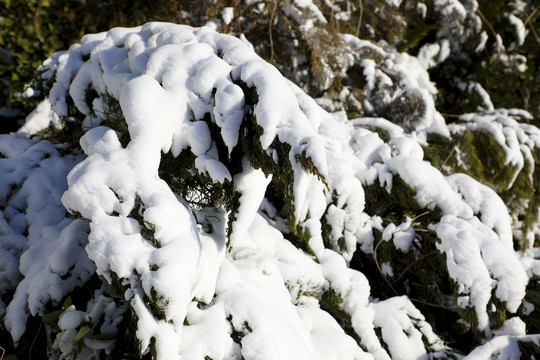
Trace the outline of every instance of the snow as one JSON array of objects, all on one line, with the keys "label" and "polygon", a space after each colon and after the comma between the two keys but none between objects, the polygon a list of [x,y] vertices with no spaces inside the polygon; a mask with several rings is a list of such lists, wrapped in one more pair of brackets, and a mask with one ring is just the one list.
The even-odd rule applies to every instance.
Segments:
[{"label": "snow", "polygon": [[446,253],[449,275],[460,284],[460,306],[464,308],[470,306],[475,308],[479,319],[478,328],[485,332],[488,326],[488,303],[491,297],[491,289],[495,289],[495,295],[506,302],[506,308],[512,312],[516,312],[525,294],[524,290],[528,279],[521,266],[517,257],[508,256],[508,244],[498,242],[496,234],[484,226],[476,217],[470,220],[460,219],[451,215],[445,215],[436,227],[437,234],[442,242],[436,246],[442,252]]},{"label": "snow", "polygon": [[510,249],[513,247],[511,224],[507,209],[504,203],[491,188],[482,184],[463,174],[457,173],[448,177],[447,180],[454,190],[463,197],[463,199],[480,218],[483,224],[495,230],[501,242]]},{"label": "snow", "polygon": [[[531,117],[524,111],[495,109],[487,97],[482,112],[460,116],[460,123],[447,125],[435,106],[436,89],[426,70],[449,56],[450,46],[425,45],[419,59],[347,34],[340,38],[352,49],[368,49],[381,55],[382,61],[357,58],[366,77],[364,106],[372,116],[349,120],[342,114],[330,114],[256,54],[243,40],[214,32],[211,27],[193,28],[181,25],[151,23],[135,28],[117,28],[105,33],[86,36],[68,51],[54,54],[43,66],[45,76],[55,80],[48,98],[29,116],[20,133],[0,136],[0,261],[0,294],[15,293],[9,303],[0,302],[0,314],[16,343],[25,332],[28,316],[44,316],[48,305],[58,306],[72,290],[96,274],[108,284],[96,290],[85,309],[67,306],[59,317],[54,347],[69,356],[81,326],[100,327],[101,333],[115,334],[127,308],[133,311],[141,354],[155,350],[158,359],[244,358],[249,359],[427,359],[450,350],[406,295],[374,299],[368,277],[350,266],[355,254],[375,257],[374,228],[382,234],[382,239],[402,254],[413,256],[426,244],[415,228],[417,218],[408,215],[392,222],[367,212],[368,188],[378,182],[388,194],[398,190],[395,180],[398,175],[414,194],[403,206],[430,212],[441,217],[424,230],[437,234],[433,247],[444,255],[446,271],[457,288],[455,307],[474,309],[478,329],[487,342],[470,353],[468,359],[486,359],[492,356],[517,358],[519,341],[539,342],[538,335],[526,335],[525,322],[513,316],[524,302],[525,289],[538,264],[513,251],[513,223],[505,204],[495,191],[464,174],[444,175],[424,158],[425,135],[430,132],[448,136],[464,129],[489,132],[505,152],[506,165],[516,167],[514,179],[540,143],[540,130],[517,120]],[[205,177],[213,189],[234,188],[238,207],[232,210],[221,203],[193,206],[160,177],[162,157],[167,153],[176,158],[184,152],[193,156],[193,167],[178,170]],[[51,124],[60,129],[70,101],[85,118],[80,155],[65,155],[63,147],[32,136]],[[248,151],[261,149],[265,161],[290,165],[292,181],[284,194],[291,198],[291,214],[287,220],[271,202],[268,192],[278,176],[251,158]],[[393,101],[402,94],[416,98],[425,108],[409,123],[392,122],[376,113],[381,101]],[[287,1],[279,6],[286,14],[309,11],[303,31],[309,31],[310,21],[326,21],[312,0]],[[120,133],[108,127],[107,96],[117,100],[130,137],[127,145],[120,143]],[[112,351],[113,342],[84,337],[83,359]],[[465,8],[459,1],[434,1],[443,15],[466,17]],[[511,316],[496,330],[491,320],[494,304],[502,304]],[[402,273],[389,262],[381,263],[381,272],[389,277]],[[242,144],[248,126],[256,129],[258,137]],[[233,19],[233,7],[223,9],[222,20],[228,25]],[[325,308],[323,297],[335,295],[335,309]],[[292,244],[303,233],[310,235],[303,247]],[[112,285],[123,288],[115,299],[106,289]],[[299,158],[307,157],[317,171],[304,168]],[[98,97],[88,102],[88,89],[92,89]],[[375,130],[380,130],[389,136],[384,140]],[[291,149],[280,159],[282,148]]]},{"label": "snow", "polygon": [[55,113],[51,111],[51,105],[48,99],[46,99],[37,106],[27,117],[23,126],[19,130],[19,132],[24,132],[30,134],[34,134],[38,132],[47,128],[51,124],[55,127],[60,128],[61,126],[58,117]]},{"label": "snow", "polygon": [[476,360],[501,359],[517,360],[521,358],[521,352],[518,345],[518,341],[530,342],[537,345],[540,344],[540,337],[537,335],[531,335],[529,336],[522,336],[518,337],[512,336],[499,336],[472,351],[470,354],[463,358],[465,360]]},{"label": "snow", "polygon": [[392,355],[392,359],[428,359],[428,355],[422,350],[423,344],[422,336],[426,336],[429,339],[433,334],[429,326],[424,320],[422,315],[406,297],[395,297],[381,302],[374,303],[374,325],[381,329],[382,336],[388,346],[389,350]]},{"label": "snow", "polygon": [[[193,297],[193,292],[200,275],[200,265],[201,245],[192,215],[182,204],[178,203],[175,196],[164,182],[155,176],[160,160],[145,151],[153,148],[159,153],[162,148],[157,137],[165,137],[163,133],[147,132],[152,135],[149,139],[138,131],[137,116],[133,115],[134,130],[132,134],[132,141],[126,149],[122,147],[113,131],[100,127],[91,130],[80,140],[88,157],[74,169],[68,178],[69,188],[61,198],[66,208],[77,211],[85,218],[92,219],[89,243],[86,249],[90,258],[96,263],[98,273],[112,281],[111,274],[128,279],[134,290],[133,296],[126,295],[139,316],[140,328],[149,321],[156,327],[155,331],[139,331],[141,342],[147,346],[154,335],[159,353],[170,354],[178,343],[174,334],[180,332],[187,306]],[[153,289],[168,299],[165,310],[166,318],[172,320],[176,326],[157,326],[161,322],[150,321],[153,317],[142,303],[142,290],[149,295]],[[139,224],[132,218],[126,217],[137,195],[144,206],[144,224]],[[158,248],[139,234],[140,226],[150,226],[154,232],[152,236]],[[119,161],[123,166],[114,166],[110,161]],[[149,265],[156,265],[160,268],[153,272]],[[117,211],[120,216],[108,215]],[[134,272],[140,274],[140,278],[133,276]],[[125,183],[124,178],[132,179]]]},{"label": "snow", "polygon": [[222,18],[223,20],[226,25],[229,25],[234,17],[234,8],[232,7],[225,7],[222,12]]},{"label": "snow", "polygon": [[232,225],[234,232],[231,238],[231,245],[234,249],[236,243],[244,236],[257,213],[265,194],[266,189],[273,176],[266,177],[262,170],[253,169],[245,158],[242,164],[244,171],[236,176],[234,181],[237,185],[237,189],[241,194],[239,201],[240,204],[236,218]]},{"label": "snow", "polygon": [[66,175],[80,158],[73,156],[60,156],[57,148],[45,141],[29,140],[22,134],[2,135],[0,139],[0,153],[7,157],[0,160],[0,185],[3,207],[2,218],[0,218],[0,242],[2,246],[2,285],[0,292],[15,291],[13,298],[7,307],[5,323],[16,343],[24,332],[27,319],[30,315],[43,315],[45,306],[49,301],[58,302],[83,281],[88,280],[94,271],[94,266],[83,251],[87,240],[87,225],[81,221],[68,218],[65,210],[59,200],[63,191],[67,188]]},{"label": "snow", "polygon": [[[411,56],[405,53],[400,53],[388,46],[383,47],[357,38],[351,35],[342,35],[341,37],[349,48],[354,51],[356,61],[361,65],[366,81],[363,91],[365,95],[363,105],[369,115],[376,115],[376,110],[382,103],[396,101],[404,94],[421,102],[424,106],[423,112],[410,123],[404,125],[412,127],[418,131],[429,128],[437,129],[443,135],[448,135],[444,119],[435,107],[434,97],[437,93],[437,89],[430,80],[427,70],[430,65],[429,55],[425,53],[426,47],[419,58]],[[382,56],[382,60],[377,62],[371,58],[366,58],[361,56],[363,49],[374,51]],[[439,57],[441,62],[449,55],[445,47]],[[394,122],[404,121],[402,118]]]},{"label": "snow", "polygon": [[523,45],[524,42],[527,35],[527,31],[523,22],[523,21],[513,14],[510,14],[507,18],[514,27],[518,44],[519,45]]},{"label": "snow", "polygon": [[497,109],[477,114],[465,114],[459,118],[463,119],[464,123],[460,125],[449,126],[451,132],[456,132],[461,129],[465,129],[475,131],[484,131],[490,134],[505,152],[506,158],[505,165],[513,166],[514,170],[513,177],[506,187],[511,188],[520,172],[523,168],[526,160],[531,162],[530,150],[540,144],[540,130],[525,123],[518,121],[519,118],[530,119],[530,114],[525,111],[518,111],[511,109]]},{"label": "snow", "polygon": [[495,334],[498,335],[522,336],[526,335],[526,324],[518,317],[514,317],[505,321],[501,328],[494,331]]}]

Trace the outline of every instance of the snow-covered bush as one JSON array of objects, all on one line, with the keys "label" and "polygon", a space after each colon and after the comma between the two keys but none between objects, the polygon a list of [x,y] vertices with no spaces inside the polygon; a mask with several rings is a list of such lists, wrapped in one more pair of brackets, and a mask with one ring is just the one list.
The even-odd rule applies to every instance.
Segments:
[{"label": "snow-covered bush", "polygon": [[[41,318],[47,331],[49,357],[77,358],[244,359],[389,359],[456,358],[487,359],[495,355],[516,358],[540,350],[538,319],[538,198],[536,194],[539,129],[522,121],[531,118],[526,111],[485,108],[448,124],[436,108],[436,89],[426,70],[436,55],[412,57],[385,43],[378,44],[314,24],[328,21],[312,2],[285,1],[279,6],[286,16],[304,22],[300,31],[318,56],[316,86],[331,95],[316,101],[258,56],[246,40],[215,32],[211,25],[199,28],[154,22],[135,28],[115,28],[106,33],[88,35],[67,51],[55,54],[44,63],[40,81],[47,98],[21,129],[32,139],[16,134],[0,137],[1,262],[0,317],[17,346],[23,347]],[[444,25],[439,46],[470,28],[463,26],[476,20],[458,1],[434,2]],[[355,113],[368,116],[347,119],[346,113],[322,109],[345,109],[336,99],[354,102]],[[332,94],[337,78],[346,83],[353,71],[361,80]],[[231,22],[231,11],[221,12],[224,23]],[[330,35],[334,49],[320,39]]]}]

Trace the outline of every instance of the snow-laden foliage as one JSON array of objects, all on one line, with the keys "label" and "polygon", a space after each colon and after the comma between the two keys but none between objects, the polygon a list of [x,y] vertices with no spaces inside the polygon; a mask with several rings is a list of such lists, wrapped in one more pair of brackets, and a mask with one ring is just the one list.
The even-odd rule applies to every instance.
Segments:
[{"label": "snow-laden foliage", "polygon": [[74,219],[68,216],[60,200],[67,186],[66,175],[81,158],[70,155],[60,156],[62,149],[47,142],[27,139],[19,135],[3,135],[0,139],[0,167],[2,216],[0,220],[1,262],[1,295],[11,294],[9,303],[0,302],[0,307],[6,311],[5,323],[10,329],[15,339],[20,338],[25,331],[25,324],[29,315],[43,314],[48,301],[59,302],[73,289],[85,283],[95,271],[95,266],[90,260],[84,250],[88,236],[88,226],[83,221]]},{"label": "snow-laden foliage", "polygon": [[[320,73],[315,83],[323,90],[354,73],[362,78],[361,86],[345,86],[336,97],[314,100],[252,51],[251,43],[213,30],[211,25],[199,28],[154,22],[137,28],[115,28],[106,33],[88,35],[67,51],[55,54],[43,64],[41,86],[49,91],[46,99],[21,129],[28,134],[41,134],[46,140],[5,134],[0,140],[0,181],[2,201],[2,304],[3,324],[20,347],[31,328],[27,321],[42,317],[50,337],[50,356],[94,358],[107,354],[114,358],[209,359],[391,359],[467,358],[518,358],[540,347],[540,334],[535,336],[538,300],[532,291],[540,271],[537,256],[538,217],[537,172],[539,133],[525,110],[495,109],[487,96],[480,111],[462,115],[448,126],[436,107],[437,90],[426,71],[464,44],[451,39],[472,36],[479,31],[479,19],[457,1],[436,1],[434,7],[440,18],[439,42],[414,57],[383,43],[378,44],[315,25],[329,21],[311,1],[284,1],[279,8],[301,25]],[[342,112],[327,112],[344,108],[339,98],[365,116],[350,119]],[[220,14],[227,26],[235,13],[225,8]],[[78,286],[88,293],[71,302]],[[381,14],[401,5],[393,1]],[[333,39],[330,47],[322,37]]]}]

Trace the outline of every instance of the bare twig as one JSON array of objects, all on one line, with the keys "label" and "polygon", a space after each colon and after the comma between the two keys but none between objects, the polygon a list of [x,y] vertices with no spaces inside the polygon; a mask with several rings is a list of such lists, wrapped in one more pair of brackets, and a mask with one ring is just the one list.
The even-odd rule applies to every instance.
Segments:
[{"label": "bare twig", "polygon": [[425,211],[425,212],[418,215],[411,219],[411,224],[416,220],[421,217],[430,213],[430,211]]},{"label": "bare twig", "polygon": [[438,250],[434,250],[424,255],[417,259],[406,267],[402,272],[397,279],[394,280],[394,282],[398,282],[404,275],[409,269],[417,263],[424,259],[424,258],[429,256],[438,252]]},{"label": "bare twig", "polygon": [[271,55],[268,63],[272,63],[274,56],[274,50],[272,32],[272,28],[275,15],[277,7],[278,2],[277,0],[273,2],[273,6],[270,11],[269,30],[269,35],[270,45]]},{"label": "bare twig", "polygon": [[443,305],[426,302],[426,301],[418,299],[410,299],[411,301],[423,304],[424,305],[437,308],[441,308],[446,310],[450,310],[449,308]]},{"label": "bare twig", "polygon": [[453,154],[455,150],[456,147],[454,146],[451,151],[443,162],[438,168],[439,171],[441,171],[441,170],[446,164]]},{"label": "bare twig", "polygon": [[29,359],[31,360],[31,356],[32,350],[37,339],[39,335],[41,329],[44,323],[45,322],[41,321],[39,327],[33,340],[30,346],[29,353]]},{"label": "bare twig", "polygon": [[55,360],[59,360],[59,359],[54,349],[48,326],[49,325],[45,324],[45,331],[47,339],[47,344]]},{"label": "bare twig", "polygon": [[483,23],[487,25],[491,32],[494,37],[496,38],[498,34],[497,33],[490,22],[487,19],[484,15],[480,8],[477,8],[477,12],[481,19]]},{"label": "bare twig", "polygon": [[385,281],[396,295],[399,295],[392,285],[388,280],[382,271],[379,265],[377,258],[377,250],[380,244],[382,243],[383,239],[381,238],[377,244],[374,250],[374,260],[376,264],[378,270],[382,276]]},{"label": "bare twig", "polygon": [[237,12],[237,16],[236,14],[235,16],[237,20],[238,32],[238,36],[239,38],[242,33],[241,22],[241,18],[240,14],[238,10],[238,5],[240,1],[241,0],[237,0],[235,3],[234,7],[236,12]]},{"label": "bare twig", "polygon": [[455,114],[450,114],[444,113],[440,113],[441,115],[445,117],[459,118],[463,115]]},{"label": "bare twig", "polygon": [[528,24],[537,43],[540,47],[540,38],[533,25],[532,21],[539,8],[540,7],[538,7],[533,10],[533,11],[527,18],[524,23],[525,27]]},{"label": "bare twig", "polygon": [[525,27],[531,20],[532,22],[532,19],[536,13],[539,9],[540,7],[536,7],[532,12],[531,14],[527,16],[527,18],[524,22]]},{"label": "bare twig", "polygon": [[359,9],[360,13],[359,12],[359,17],[355,34],[356,37],[359,37],[360,29],[362,21],[363,15],[363,0],[358,0]]}]

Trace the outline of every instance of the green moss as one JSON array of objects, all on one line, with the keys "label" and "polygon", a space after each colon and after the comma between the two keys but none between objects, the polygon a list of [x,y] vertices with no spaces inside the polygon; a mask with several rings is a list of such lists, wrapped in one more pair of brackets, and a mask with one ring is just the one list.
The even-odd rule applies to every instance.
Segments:
[{"label": "green moss", "polygon": [[[297,224],[297,220],[294,215],[294,197],[293,193],[294,173],[292,166],[289,160],[289,154],[292,148],[289,144],[280,142],[277,136],[267,150],[262,149],[260,138],[264,132],[261,126],[257,124],[256,118],[254,114],[254,107],[258,100],[256,89],[248,87],[244,82],[236,79],[235,84],[241,87],[245,95],[245,116],[240,131],[239,145],[242,152],[246,157],[252,167],[262,170],[266,176],[272,175],[272,180],[268,187],[265,197],[279,210],[279,216],[286,219],[290,232],[287,237],[291,242],[308,253],[313,254],[308,244],[310,236],[309,232]],[[315,175],[326,184],[325,180],[313,163],[310,157],[303,153],[296,158],[305,169]],[[273,157],[272,153],[275,153],[277,160]]]},{"label": "green moss", "polygon": [[385,118],[403,127],[408,132],[415,131],[417,120],[425,116],[426,109],[424,101],[420,96],[414,93],[406,92],[400,83],[400,79],[395,74],[387,73],[394,83],[390,86],[377,86],[371,94],[371,102],[374,106],[374,111],[377,115]]},{"label": "green moss", "polygon": [[[490,327],[494,329],[500,328],[506,320],[508,316],[508,312],[506,309],[505,303],[500,301],[495,295],[494,290],[491,298],[487,305],[489,319],[490,321]],[[457,311],[461,318],[469,324],[470,328],[470,332],[473,336],[478,345],[486,335],[478,329],[478,321],[477,310],[471,306],[464,308],[457,306]],[[463,296],[468,296],[471,294],[460,294],[458,291],[458,284],[452,280],[452,284],[454,289],[454,302],[457,304],[458,297]]]},{"label": "green moss", "polygon": [[[107,126],[121,134],[119,140],[123,147],[126,147],[130,140],[129,130],[122,111],[119,101],[110,94],[108,93],[104,93],[101,98],[104,106],[104,114],[95,114],[104,119],[102,126]],[[87,105],[91,110],[92,104],[91,100],[98,94],[92,89],[88,89],[86,93]]]},{"label": "green moss", "polygon": [[499,192],[509,189],[516,172],[516,168],[510,164],[506,164],[506,154],[504,150],[498,143],[492,134],[484,131],[477,131],[475,132],[467,131],[461,134],[461,147],[464,154],[467,166],[466,171],[474,178],[485,184],[489,184],[495,188]]},{"label": "green moss", "polygon": [[[439,223],[443,212],[437,208],[430,210],[421,207],[415,199],[416,191],[402,180],[398,175],[394,175],[390,193],[377,181],[365,187],[366,203],[366,212],[371,215],[381,216],[383,227],[391,223],[396,225],[405,222],[407,217],[414,219],[411,226],[415,231],[415,239],[406,253],[396,249],[392,240],[382,241],[382,231],[373,229],[375,254],[364,254],[359,247],[351,260],[350,266],[364,273],[370,280],[371,292],[372,296],[383,299],[399,295],[407,295],[425,316],[427,321],[431,323],[437,333],[452,343],[455,348],[466,353],[479,344],[483,335],[477,329],[478,321],[475,309],[471,307],[463,309],[457,306],[457,298],[462,295],[458,293],[458,286],[449,276],[446,263],[446,254],[440,252],[436,246],[440,241],[430,225]],[[489,313],[491,324],[496,328],[502,324],[508,315],[505,306],[493,296],[489,306],[494,305],[495,311]],[[381,273],[381,264],[388,262],[393,269],[393,276],[386,276]],[[444,154],[444,141],[438,151]],[[448,306],[448,300],[453,298],[454,306]],[[469,326],[460,326],[460,319],[466,322]]]},{"label": "green moss", "polygon": [[123,299],[124,297],[125,292],[129,289],[129,285],[124,285],[123,280],[123,279],[118,276],[115,272],[111,271],[110,270],[109,275],[112,281],[109,284],[111,292],[112,295],[119,298]]},{"label": "green moss", "polygon": [[154,264],[149,266],[150,271],[158,271],[160,267],[157,265]]},{"label": "green moss", "polygon": [[284,234],[285,238],[298,248],[301,249],[308,254],[315,256],[315,254],[311,248],[309,244],[310,238],[311,240],[311,235],[308,229],[300,225],[288,224],[289,228],[293,228],[296,230],[287,234]]},{"label": "green moss", "polygon": [[186,149],[181,152],[176,158],[170,152],[166,154],[161,154],[161,160],[158,172],[161,179],[165,180],[173,191],[184,198],[193,208],[198,209],[208,206],[212,206],[212,198],[217,197],[213,192],[213,181],[205,175],[197,173],[195,166],[195,156],[191,151]]},{"label": "green moss", "polygon": [[361,340],[354,330],[352,324],[350,315],[343,309],[343,299],[341,295],[333,289],[330,288],[324,291],[319,301],[320,307],[321,309],[326,311],[333,316],[343,330],[350,336],[356,340],[359,345],[361,344]]},{"label": "green moss", "polygon": [[146,294],[144,295],[143,300],[147,308],[151,311],[153,315],[156,319],[163,320],[167,321],[166,310],[168,306],[169,302],[166,298],[157,292],[153,286],[150,292],[150,297]]},{"label": "green moss", "polygon": [[540,281],[538,277],[534,277],[530,280],[526,289],[526,293],[523,301],[527,303],[534,308],[531,310],[522,304],[518,310],[519,317],[526,323],[526,329],[528,334],[535,334],[540,333]]},{"label": "green moss", "polygon": [[131,211],[129,216],[134,219],[138,222],[141,228],[140,232],[141,236],[152,243],[156,248],[160,248],[161,244],[159,240],[154,236],[155,232],[155,225],[149,222],[144,219],[144,208],[145,206],[141,198],[137,194],[136,196],[133,209]]},{"label": "green moss", "polygon": [[533,341],[528,341],[518,340],[517,343],[519,350],[521,354],[520,359],[524,360],[535,359],[540,353],[540,345],[536,343]]},{"label": "green moss", "polygon": [[331,94],[338,94],[342,88],[341,80],[342,76],[340,75],[342,63],[344,62],[343,53],[346,46],[334,27],[329,25],[313,27],[303,34],[309,48],[309,63],[314,87],[320,92],[328,90]]},{"label": "green moss", "polygon": [[243,322],[242,327],[237,329],[233,324],[233,315],[231,314],[230,313],[226,319],[230,323],[231,329],[231,337],[234,342],[240,345],[241,345],[243,337],[245,337],[248,333],[252,333],[254,331],[253,330],[248,322],[246,321]]},{"label": "green moss", "polygon": [[[2,31],[0,33],[0,49],[9,49],[10,56],[0,65],[0,84],[9,83],[9,95],[0,97],[0,107],[5,106],[10,99],[16,106],[34,105],[47,94],[50,87],[44,89],[34,85],[39,90],[45,90],[29,101],[19,95],[27,84],[37,75],[37,69],[46,58],[55,52],[66,49],[84,34],[106,31],[115,26],[138,26],[150,20],[181,22],[180,7],[189,8],[194,6],[185,1],[177,3],[170,0],[140,1],[129,3],[119,0],[113,0],[105,3],[101,2],[70,0],[32,0],[20,1],[6,0],[0,2],[0,15]],[[84,61],[88,54],[83,54]]]},{"label": "green moss", "polygon": [[499,300],[495,295],[495,291],[493,291],[492,296],[488,305],[488,310],[490,307],[494,307],[494,311],[490,311],[489,316],[490,314],[491,326],[492,328],[497,329],[501,327],[508,317],[508,312],[506,308],[506,303]]},{"label": "green moss", "polygon": [[84,217],[83,217],[81,213],[72,209],[68,209],[68,212],[74,217],[78,219],[82,220],[86,222],[91,222],[91,220]]},{"label": "green moss", "polygon": [[[222,183],[215,182],[206,174],[202,174],[195,169],[195,155],[189,150],[183,150],[176,158],[170,153],[162,154],[159,170],[160,177],[165,180],[172,190],[186,200],[193,210],[198,210],[208,207],[213,207],[217,208],[221,207],[230,212],[228,219],[227,238],[230,239],[230,235],[232,231],[232,225],[236,218],[236,213],[240,205],[239,201],[241,194],[236,189],[233,183],[227,179]],[[223,159],[219,159],[226,164],[234,159]],[[239,160],[235,166],[242,163]],[[242,171],[240,167],[237,171]]]},{"label": "green moss", "polygon": [[[287,213],[289,217],[293,215],[292,202],[292,192],[293,174],[292,167],[288,160],[289,145],[281,143],[276,139],[271,146],[277,151],[279,159],[277,163],[262,149],[260,138],[263,134],[263,129],[257,124],[254,112],[255,105],[258,101],[258,96],[255,89],[238,80],[236,82],[244,92],[245,99],[244,118],[239,131],[240,136],[238,144],[230,153],[221,136],[221,130],[211,119],[210,113],[202,119],[207,125],[218,153],[218,158],[227,168],[233,177],[243,170],[241,165],[243,157],[247,158],[251,166],[257,169],[261,169],[267,176],[273,174],[273,184],[278,196],[285,200]],[[159,172],[161,178],[165,180],[174,191],[183,197],[197,210],[208,206],[215,207],[224,207],[230,214],[228,220],[227,236],[229,240],[239,205],[241,193],[237,191],[233,183],[226,179],[222,184],[213,181],[208,175],[199,173],[195,168],[195,156],[190,150],[183,150],[176,159],[171,153],[162,155]]]},{"label": "green moss", "polygon": [[455,140],[436,133],[428,133],[427,138],[427,144],[429,145],[423,147],[424,153],[424,159],[430,162],[435,167],[439,169],[444,175],[449,175],[455,172],[458,162],[458,154],[455,153],[456,148],[459,149],[460,144]]},{"label": "green moss", "polygon": [[51,125],[47,128],[37,133],[36,136],[44,138],[54,144],[60,144],[65,145],[61,148],[59,148],[61,154],[66,153],[78,153],[82,150],[79,144],[79,140],[84,134],[84,130],[82,126],[82,114],[78,113],[76,117],[72,116],[67,116],[60,119],[61,126],[58,129]]},{"label": "green moss", "polygon": [[306,289],[306,285],[299,280],[295,280],[297,281],[292,285],[288,279],[285,283],[286,288],[290,291],[295,291],[296,293],[295,297],[292,299],[293,301],[297,300],[302,297],[309,297],[313,298],[320,299],[323,291],[318,288],[313,287]]},{"label": "green moss", "polygon": [[492,134],[484,131],[475,131],[465,130],[452,135],[451,139],[435,134],[429,134],[427,139],[428,145],[424,147],[425,158],[444,173],[449,174],[460,172],[465,173],[482,183],[487,185],[494,189],[504,201],[513,217],[521,220],[522,238],[517,240],[516,248],[525,248],[528,236],[538,220],[540,201],[540,194],[537,190],[540,179],[540,151],[533,149],[534,164],[530,164],[529,160],[525,158],[524,166],[520,169],[510,164],[506,164],[506,154],[504,150],[497,142]]},{"label": "green moss", "polygon": [[305,170],[314,175],[325,185],[328,191],[330,191],[330,190],[329,186],[324,177],[319,171],[314,164],[311,157],[306,155],[306,151],[304,151],[300,154],[296,154],[295,158],[298,163],[300,163]]},{"label": "green moss", "polygon": [[416,199],[416,190],[408,184],[397,174],[392,177],[392,187],[390,193],[385,189],[377,179],[370,185],[365,185],[364,188],[366,203],[365,207],[366,211],[369,215],[379,215],[383,220],[383,227],[391,223],[399,224],[405,221],[406,217],[415,218],[421,224],[423,229],[427,229],[427,225],[438,222],[442,214],[441,210],[436,207],[430,210],[426,209],[419,205]]},{"label": "green moss", "polygon": [[126,312],[122,315],[122,319],[118,326],[118,331],[116,335],[115,346],[110,354],[111,359],[140,360],[149,360],[153,358],[150,352],[144,355],[140,352],[141,344],[136,335],[138,320],[132,308],[128,306]]},{"label": "green moss", "polygon": [[410,28],[406,34],[406,35],[402,42],[396,47],[399,52],[406,52],[408,49],[413,48],[429,35],[431,33],[436,32],[442,27],[435,24],[422,24],[421,26],[415,27]]},{"label": "green moss", "polygon": [[478,318],[476,312],[476,310],[472,307],[468,307],[462,308],[458,306],[457,310],[461,318],[467,322],[470,325],[472,333],[475,335],[476,340],[480,339],[482,334],[478,331]]},{"label": "green moss", "polygon": [[149,350],[150,355],[151,353],[151,358],[156,360],[158,359],[157,354],[156,343],[156,339],[157,338],[153,337],[150,339]]},{"label": "green moss", "polygon": [[[531,172],[522,172],[516,181],[515,188],[520,190],[518,194],[516,190],[515,200],[518,200],[513,203],[518,203],[519,208],[524,208],[523,213],[521,248],[527,248],[527,238],[537,224],[539,219],[540,205],[540,150],[535,148],[533,151],[533,155],[535,160],[534,169],[532,173],[532,183],[527,175]],[[540,246],[537,235],[533,234],[534,238],[533,246]],[[527,162],[526,166],[531,166]]]}]

